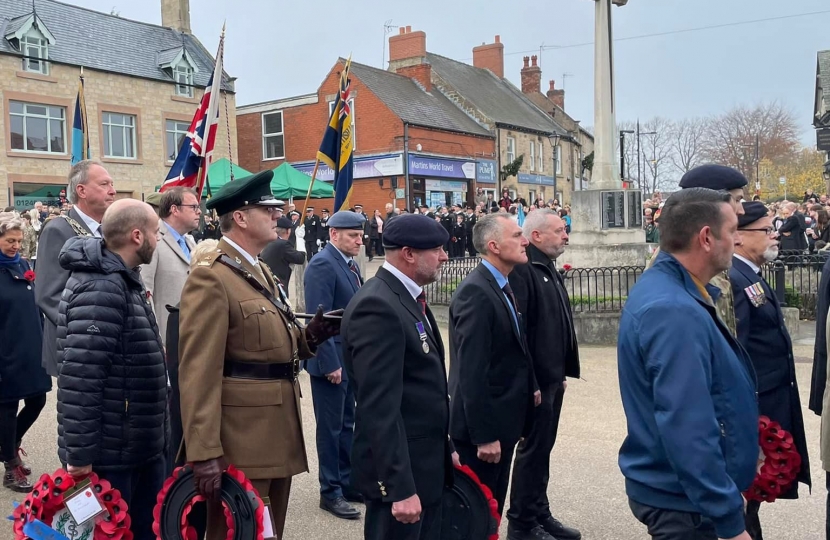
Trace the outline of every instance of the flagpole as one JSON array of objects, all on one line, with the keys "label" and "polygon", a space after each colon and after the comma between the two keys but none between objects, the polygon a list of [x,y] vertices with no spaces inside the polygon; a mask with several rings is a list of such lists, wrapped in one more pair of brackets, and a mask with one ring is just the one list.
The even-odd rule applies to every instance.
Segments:
[{"label": "flagpole", "polygon": [[314,182],[316,178],[316,174],[317,174],[320,161],[318,157],[315,162],[307,195],[304,203],[303,210],[305,213],[305,210],[308,206],[313,187]]}]

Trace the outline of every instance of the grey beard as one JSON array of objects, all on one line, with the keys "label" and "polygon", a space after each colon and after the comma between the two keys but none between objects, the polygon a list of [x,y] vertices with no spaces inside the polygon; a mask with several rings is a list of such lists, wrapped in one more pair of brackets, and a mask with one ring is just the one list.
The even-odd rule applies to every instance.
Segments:
[{"label": "grey beard", "polygon": [[765,250],[763,255],[764,259],[768,262],[772,262],[778,257],[779,249],[777,246],[772,246]]}]

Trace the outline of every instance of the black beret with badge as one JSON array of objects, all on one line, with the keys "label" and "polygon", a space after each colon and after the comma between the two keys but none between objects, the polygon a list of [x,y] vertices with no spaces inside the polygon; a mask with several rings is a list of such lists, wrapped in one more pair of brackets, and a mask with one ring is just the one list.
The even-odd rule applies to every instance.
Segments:
[{"label": "black beret with badge", "polygon": [[361,214],[349,211],[339,211],[330,217],[327,223],[329,228],[340,229],[356,229],[363,230],[367,219]]},{"label": "black beret with badge", "polygon": [[729,190],[742,188],[748,184],[746,177],[740,172],[733,168],[721,165],[713,164],[708,164],[693,168],[684,174],[680,181],[679,185],[681,189],[698,187],[716,190]]},{"label": "black beret with badge", "polygon": [[215,209],[218,215],[224,215],[244,207],[253,205],[264,206],[284,206],[284,202],[275,198],[272,193],[270,186],[273,176],[273,170],[266,170],[247,177],[237,179],[224,185],[206,204],[207,209]]},{"label": "black beret with badge", "polygon": [[383,230],[383,248],[396,249],[407,247],[415,249],[431,249],[445,245],[449,239],[449,235],[445,228],[438,222],[422,214],[402,214],[389,221]]},{"label": "black beret with badge", "polygon": [[289,218],[285,217],[280,217],[277,221],[277,226],[278,228],[287,229],[292,229],[294,224],[293,223]]},{"label": "black beret with badge", "polygon": [[739,229],[747,227],[752,224],[768,215],[768,208],[761,202],[755,201],[743,203],[744,214],[738,217],[738,225]]}]

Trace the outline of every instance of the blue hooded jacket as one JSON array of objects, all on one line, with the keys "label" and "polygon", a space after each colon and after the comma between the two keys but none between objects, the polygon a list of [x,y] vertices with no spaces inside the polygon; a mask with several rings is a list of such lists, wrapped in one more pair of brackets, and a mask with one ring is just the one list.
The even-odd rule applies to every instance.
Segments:
[{"label": "blue hooded jacket", "polygon": [[[698,513],[712,520],[719,538],[731,538],[745,531],[742,492],[750,486],[755,476],[759,452],[759,433],[755,375],[749,356],[721,321],[685,268],[670,254],[662,252],[633,288],[622,312],[618,341],[618,363],[621,394],[627,421],[628,435],[620,450],[619,464],[626,481],[626,492],[633,501],[657,508]],[[714,301],[720,290],[707,284],[705,288]]]}]

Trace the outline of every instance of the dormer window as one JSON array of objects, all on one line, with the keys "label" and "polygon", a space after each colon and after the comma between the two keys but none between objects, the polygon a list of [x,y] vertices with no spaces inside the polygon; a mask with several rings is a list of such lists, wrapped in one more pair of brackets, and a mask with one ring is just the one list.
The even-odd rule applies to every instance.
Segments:
[{"label": "dormer window", "polygon": [[22,54],[22,67],[23,71],[38,73],[45,75],[49,75],[49,46],[55,44],[55,39],[40,18],[34,14],[29,14],[17,18],[10,21],[6,28],[5,38]]},{"label": "dormer window", "polygon": [[185,62],[181,62],[173,69],[174,77],[176,84],[176,95],[191,98],[193,97],[193,80],[194,70]]},{"label": "dormer window", "polygon": [[23,71],[40,73],[47,76],[49,72],[48,53],[48,42],[39,31],[32,29],[29,33],[23,36],[20,41],[20,47],[21,51],[24,55],[23,62]]},{"label": "dormer window", "polygon": [[198,70],[189,53],[182,47],[160,51],[158,54],[158,66],[172,78],[175,84],[175,88],[174,92],[175,96],[190,98],[194,97],[194,75]]}]

